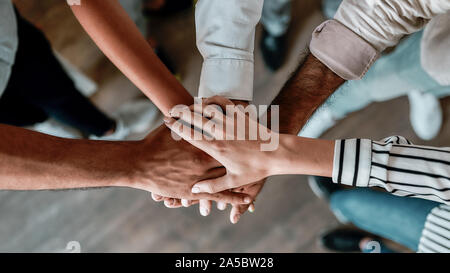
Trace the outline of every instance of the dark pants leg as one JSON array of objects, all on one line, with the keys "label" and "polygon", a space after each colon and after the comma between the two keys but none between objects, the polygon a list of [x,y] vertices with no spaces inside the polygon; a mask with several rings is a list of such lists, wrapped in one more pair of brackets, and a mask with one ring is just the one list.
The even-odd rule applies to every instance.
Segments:
[{"label": "dark pants leg", "polygon": [[104,114],[76,89],[73,82],[66,73],[54,55],[51,46],[43,33],[19,15],[16,10],[18,25],[19,44],[15,62],[8,85],[0,100],[0,123],[18,126],[26,126],[44,121],[50,116],[65,124],[78,129],[86,135],[102,136],[107,131],[114,127],[115,122]]}]

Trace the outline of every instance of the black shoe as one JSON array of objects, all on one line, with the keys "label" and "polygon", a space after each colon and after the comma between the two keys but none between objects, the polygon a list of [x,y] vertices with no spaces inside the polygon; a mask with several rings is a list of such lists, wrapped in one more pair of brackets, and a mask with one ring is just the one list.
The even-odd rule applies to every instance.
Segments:
[{"label": "black shoe", "polygon": [[330,196],[336,191],[343,189],[340,185],[333,183],[332,179],[327,177],[313,176],[308,176],[308,183],[311,189],[316,196],[322,199],[324,199],[329,200]]},{"label": "black shoe", "polygon": [[271,35],[264,29],[260,45],[261,47],[263,58],[265,63],[270,70],[275,71],[281,67],[284,62],[286,51],[286,34],[276,37]]},{"label": "black shoe", "polygon": [[365,238],[369,237],[370,238],[375,238],[377,237],[368,233],[358,230],[349,228],[341,227],[342,228],[337,228],[326,232],[321,236],[320,241],[323,246],[328,249],[333,251],[342,252],[361,252],[360,246],[360,242]]},{"label": "black shoe", "polygon": [[166,16],[173,15],[180,12],[190,9],[194,6],[193,1],[194,0],[166,0],[165,3],[160,9],[154,10],[146,8],[144,3],[144,10],[143,8],[144,15],[149,17],[152,16]]}]

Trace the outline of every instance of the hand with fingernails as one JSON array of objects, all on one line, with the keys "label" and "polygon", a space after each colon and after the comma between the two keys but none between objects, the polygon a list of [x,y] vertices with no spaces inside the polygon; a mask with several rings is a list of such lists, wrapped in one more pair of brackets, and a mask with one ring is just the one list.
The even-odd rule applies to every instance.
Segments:
[{"label": "hand with fingernails", "polygon": [[[235,225],[246,211],[253,212],[255,211],[255,207],[254,203],[253,203],[257,196],[264,186],[265,180],[261,180],[261,181],[246,185],[235,189],[232,191],[243,193],[249,195],[254,201],[250,204],[231,204],[230,221]],[[172,208],[189,207],[196,204],[199,204],[199,211],[202,216],[207,216],[210,214],[212,207],[212,202],[209,200],[192,200],[180,199],[168,198],[160,195],[152,194],[153,200],[157,202],[164,202],[165,207]],[[219,201],[217,204],[217,209],[222,210],[226,210],[228,203]],[[218,97],[203,100],[203,104],[213,103]],[[246,102],[238,101],[234,101],[235,104],[241,105],[245,107],[247,104]],[[219,176],[223,176],[225,172],[224,173]]]},{"label": "hand with fingernails", "polygon": [[[202,216],[208,216],[212,210],[212,201],[206,200],[192,200],[180,199],[168,198],[152,193],[152,199],[157,202],[164,202],[165,207],[172,208],[189,207],[196,204],[199,204],[199,211]],[[229,218],[231,223],[236,224],[239,220],[243,214],[244,214],[248,211],[252,213],[255,211],[255,207],[254,202],[250,204],[243,204],[239,205],[231,204],[231,209]],[[235,191],[247,194],[253,198],[253,202],[255,201],[256,197],[262,189],[264,185],[264,181],[245,186]],[[227,209],[228,203],[218,201],[216,204],[218,210],[223,211]]]},{"label": "hand with fingernails", "polygon": [[[231,205],[231,209],[229,217],[231,223],[236,224],[239,220],[247,211],[253,213],[255,209],[254,201],[261,190],[264,185],[264,181],[245,186],[235,191],[249,195],[253,200],[252,204],[242,204],[238,205],[234,204],[229,204]],[[177,199],[164,197],[153,193],[151,195],[153,200],[156,202],[163,202],[167,208],[172,208],[189,207],[198,204],[199,206],[199,211],[202,216],[208,216],[212,210],[212,201],[208,200],[195,200]],[[217,201],[216,204],[218,210],[222,211],[226,210],[229,203]]]},{"label": "hand with fingernails", "polygon": [[170,206],[181,206],[180,199],[190,200],[189,202],[193,204],[197,202],[192,200],[204,200],[217,201],[238,204],[252,204],[252,198],[248,195],[241,193],[234,193],[230,191],[225,191],[215,194],[198,194],[192,193],[191,188],[197,181],[210,178],[217,177],[224,174],[223,168],[219,168],[220,164],[202,151],[184,141],[176,141],[172,138],[171,132],[163,125],[155,130],[143,140],[125,144],[124,150],[128,152],[128,162],[132,167],[130,173],[130,187],[151,192],[154,199],[159,199],[159,196],[171,197],[165,199],[166,204]]},{"label": "hand with fingernails", "polygon": [[[239,134],[239,128],[234,125],[236,130],[226,130],[227,124],[235,122],[229,116],[218,111],[213,112],[211,107],[200,107],[191,106],[188,112],[171,111],[171,117],[165,118],[165,125],[175,133],[194,146],[202,150],[211,156],[226,168],[226,174],[220,177],[201,180],[193,186],[192,193],[215,193],[237,188],[263,180],[274,172],[265,164],[272,161],[272,152],[269,151],[265,152],[260,149],[262,144],[267,142],[260,139],[253,140],[249,140],[249,130],[245,130],[245,141],[233,140],[222,140],[225,139],[237,139],[236,135]],[[236,105],[228,99],[216,96],[205,100],[204,105],[217,105],[223,110],[228,106]],[[263,126],[256,120],[249,118],[244,111],[236,111],[237,118],[245,119],[245,123],[248,128]],[[200,139],[194,137],[196,130],[203,131],[205,137]],[[207,126],[212,120],[218,124],[222,122],[222,127]],[[200,121],[201,128],[196,128],[200,125],[195,121]],[[196,112],[197,108],[203,112]],[[191,126],[180,126],[186,124]],[[266,127],[262,129],[269,131]]]}]

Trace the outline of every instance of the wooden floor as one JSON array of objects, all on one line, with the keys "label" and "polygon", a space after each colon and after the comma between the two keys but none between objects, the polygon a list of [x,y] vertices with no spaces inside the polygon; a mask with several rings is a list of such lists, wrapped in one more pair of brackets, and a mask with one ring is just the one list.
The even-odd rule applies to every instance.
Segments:
[{"label": "wooden floor", "polygon": [[[61,252],[69,241],[80,241],[82,252],[298,252],[324,252],[317,242],[317,236],[323,230],[337,224],[326,203],[314,196],[307,185],[305,177],[299,176],[272,177],[256,203],[256,212],[243,216],[239,225],[230,225],[226,212],[213,211],[210,217],[201,217],[195,208],[170,210],[152,201],[148,193],[131,189],[109,189],[82,191],[40,192],[0,192],[0,252]],[[17,0],[18,5],[23,14],[43,29],[59,52],[98,83],[101,90],[92,98],[103,109],[110,111],[125,100],[138,96],[139,92],[108,62],[84,33],[62,0]],[[259,50],[256,50],[255,86],[256,103],[269,103],[296,65],[300,54],[306,46],[313,28],[323,20],[319,8],[319,1],[313,0],[294,1],[294,17],[290,33],[288,62],[279,72],[272,74],[263,66]],[[351,137],[370,137],[375,139],[394,134],[403,135],[418,143],[424,143],[415,136],[409,124],[408,115],[408,104],[406,98],[399,98],[391,101],[373,104],[364,110],[351,115],[325,134],[324,138]],[[193,14],[189,12],[163,21],[152,20],[152,30],[175,61],[182,75],[184,85],[195,95],[201,66],[201,58],[195,47]],[[441,134],[429,145],[449,145],[450,133],[450,98],[443,102],[446,119]]]}]

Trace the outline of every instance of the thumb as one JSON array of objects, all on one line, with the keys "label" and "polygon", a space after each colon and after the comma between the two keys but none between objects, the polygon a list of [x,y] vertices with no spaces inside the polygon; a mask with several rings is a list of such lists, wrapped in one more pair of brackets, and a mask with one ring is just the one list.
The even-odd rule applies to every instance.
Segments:
[{"label": "thumb", "polygon": [[204,180],[195,184],[192,188],[192,193],[216,193],[220,192],[234,188],[231,177],[228,175],[224,175],[224,176],[212,179],[210,179]]}]

